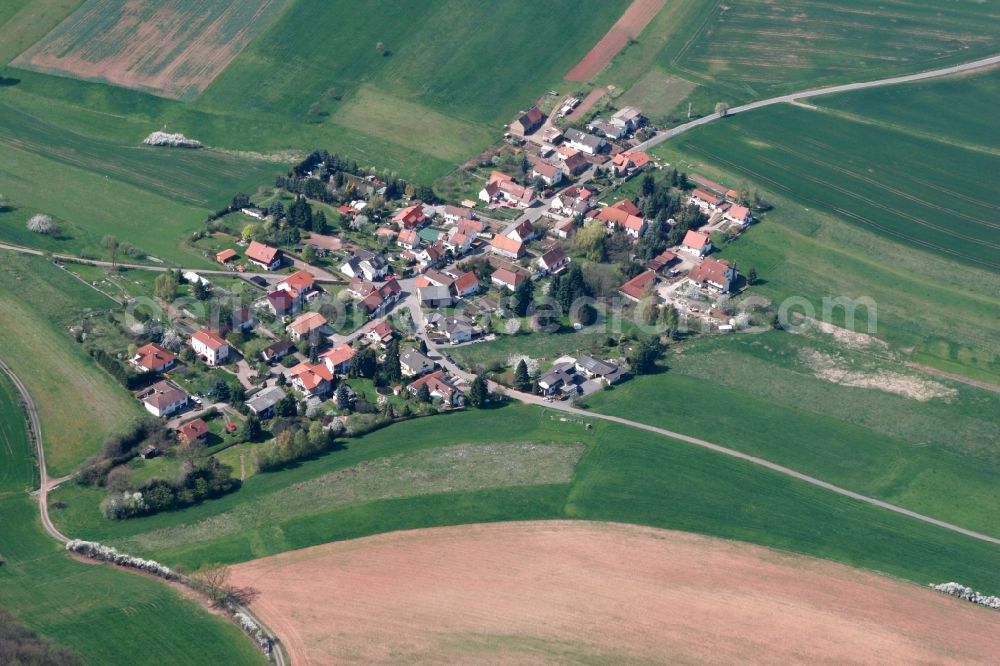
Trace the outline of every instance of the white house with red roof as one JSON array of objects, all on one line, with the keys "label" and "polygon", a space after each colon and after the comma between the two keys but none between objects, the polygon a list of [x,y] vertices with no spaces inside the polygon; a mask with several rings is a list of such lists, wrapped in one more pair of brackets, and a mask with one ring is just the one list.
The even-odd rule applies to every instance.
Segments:
[{"label": "white house with red roof", "polygon": [[695,205],[704,212],[708,213],[716,211],[725,203],[725,199],[719,194],[702,189],[695,189],[688,198],[688,203]]},{"label": "white house with red roof", "polygon": [[544,271],[550,274],[556,274],[562,271],[570,263],[570,259],[559,245],[554,245],[553,247],[541,255],[537,261],[538,266]]},{"label": "white house with red roof", "polygon": [[642,299],[651,283],[655,285],[656,277],[656,273],[652,270],[647,270],[628,281],[619,288],[619,292],[631,300],[638,302]]},{"label": "white house with red roof", "polygon": [[398,245],[408,250],[415,250],[421,246],[421,240],[416,229],[402,229],[397,238]]},{"label": "white house with red roof", "polygon": [[394,332],[393,326],[383,319],[378,321],[372,326],[368,330],[365,334],[365,337],[372,342],[384,346],[391,342]]},{"label": "white house with red roof", "polygon": [[443,370],[437,370],[414,381],[407,387],[411,394],[417,395],[421,387],[426,385],[431,396],[453,406],[461,406],[464,402],[464,395],[455,385],[453,381]]},{"label": "white house with red roof", "polygon": [[332,388],[333,374],[324,363],[314,364],[303,362],[290,369],[289,374],[292,385],[307,397],[328,395]]},{"label": "white house with red roof", "polygon": [[195,354],[210,366],[214,366],[224,363],[228,360],[230,349],[229,345],[218,332],[204,327],[193,334],[190,342]]},{"label": "white house with red roof", "polygon": [[726,259],[705,258],[702,263],[691,270],[688,275],[688,279],[693,283],[702,288],[722,293],[730,292],[738,277],[738,272]]},{"label": "white house with red roof", "polygon": [[396,212],[392,219],[395,222],[405,229],[416,229],[428,223],[430,217],[421,202],[417,202]]},{"label": "white house with red roof", "polygon": [[283,262],[283,255],[281,250],[255,241],[251,241],[246,252],[246,258],[251,262],[266,270],[272,271],[280,268]]},{"label": "white house with red roof", "polygon": [[151,342],[138,348],[136,354],[130,359],[130,363],[140,372],[161,372],[171,369],[176,363],[177,357],[159,345]]},{"label": "white house with red roof", "polygon": [[639,238],[646,232],[647,225],[644,219],[638,215],[639,210],[630,200],[623,200],[611,206],[604,207],[597,213],[596,218],[607,226],[609,230],[621,230],[633,238]]},{"label": "white house with red roof", "polygon": [[509,231],[505,235],[509,238],[525,243],[533,239],[537,236],[537,231],[529,220],[524,220]]},{"label": "white house with red roof", "polygon": [[319,295],[319,290],[316,285],[314,277],[308,272],[304,270],[300,270],[287,277],[276,285],[277,290],[283,290],[287,291],[302,304]]},{"label": "white house with red roof", "polygon": [[522,241],[505,236],[497,233],[493,238],[490,245],[491,252],[498,255],[512,259],[520,258],[524,252],[524,244]]},{"label": "white house with red roof", "polygon": [[711,252],[712,246],[709,234],[693,230],[688,230],[679,249],[696,256],[705,256]]},{"label": "white house with red roof", "polygon": [[343,343],[320,355],[320,358],[330,372],[334,374],[346,374],[350,369],[355,352],[353,348],[347,343]]},{"label": "white house with red roof", "polygon": [[493,272],[491,276],[491,282],[496,285],[507,289],[511,291],[515,291],[519,285],[527,279],[524,275],[505,268],[500,268]]},{"label": "white house with red roof", "polygon": [[457,297],[462,298],[474,295],[480,291],[480,285],[476,275],[473,271],[468,271],[457,277],[451,286]]},{"label": "white house with red roof", "polygon": [[317,312],[307,312],[302,314],[287,326],[286,329],[292,339],[296,341],[306,338],[312,335],[321,335],[327,324],[326,318],[321,314]]},{"label": "white house with red roof", "polygon": [[539,178],[548,185],[554,185],[558,183],[562,180],[563,176],[562,170],[552,165],[542,162],[537,162],[532,169],[532,178]]},{"label": "white house with red roof", "polygon": [[752,215],[747,207],[733,203],[724,213],[724,219],[731,222],[738,224],[745,228],[751,224],[753,220]]}]

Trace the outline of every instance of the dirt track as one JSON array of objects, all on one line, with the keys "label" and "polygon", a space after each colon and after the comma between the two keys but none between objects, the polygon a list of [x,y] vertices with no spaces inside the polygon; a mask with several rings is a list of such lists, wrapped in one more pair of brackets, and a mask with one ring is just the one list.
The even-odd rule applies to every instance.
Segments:
[{"label": "dirt track", "polygon": [[745,662],[986,663],[1000,651],[1000,614],[923,588],[829,562],[784,554],[758,547],[677,532],[614,524],[559,521],[464,526],[402,532],[309,548],[238,565],[233,570],[234,582],[262,590],[253,608],[283,639],[294,664],[413,662],[450,663],[632,661],[734,663]]},{"label": "dirt track", "polygon": [[601,72],[611,61],[614,56],[632,39],[636,38],[666,3],[666,0],[634,0],[620,18],[586,55],[564,78],[570,81],[588,81]]}]

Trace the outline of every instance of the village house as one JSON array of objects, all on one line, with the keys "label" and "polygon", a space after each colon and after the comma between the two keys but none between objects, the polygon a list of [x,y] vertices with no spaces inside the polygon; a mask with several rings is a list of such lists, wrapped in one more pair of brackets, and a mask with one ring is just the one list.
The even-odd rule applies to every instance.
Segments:
[{"label": "village house", "polygon": [[622,379],[624,374],[621,369],[617,365],[610,362],[597,359],[587,354],[583,354],[576,358],[575,366],[577,371],[591,380],[595,380],[607,385],[614,384],[618,382]]},{"label": "village house", "polygon": [[429,285],[417,289],[419,300],[421,307],[434,308],[451,306],[454,301],[450,287]]},{"label": "village house", "polygon": [[442,264],[447,258],[447,251],[442,243],[436,243],[423,249],[416,253],[416,257],[418,261],[418,269],[424,271]]},{"label": "village house", "polygon": [[146,409],[155,416],[169,416],[182,410],[188,405],[189,397],[187,393],[171,382],[164,380],[151,385],[141,397]]},{"label": "village house", "polygon": [[464,219],[471,219],[475,217],[474,211],[470,208],[451,205],[444,205],[441,210],[441,216],[443,221],[448,224],[455,224]]},{"label": "village house", "polygon": [[570,148],[591,155],[595,155],[605,147],[606,143],[603,138],[582,132],[579,130],[571,128],[566,130],[565,135],[566,145]]},{"label": "village house", "polygon": [[280,340],[273,343],[261,351],[261,355],[264,361],[268,363],[272,363],[279,360],[295,350],[294,344],[288,340]]},{"label": "village house", "polygon": [[655,271],[647,270],[628,281],[620,287],[618,291],[632,301],[639,302],[645,295],[647,290],[651,285],[655,285],[656,277]]},{"label": "village house", "polygon": [[332,387],[333,375],[324,363],[314,364],[303,362],[290,369],[289,374],[292,386],[299,390],[306,398],[330,395]]},{"label": "village house", "polygon": [[701,210],[706,213],[710,213],[715,211],[725,203],[725,199],[720,195],[703,189],[695,189],[688,198],[688,203],[696,205]]},{"label": "village house", "polygon": [[428,285],[451,288],[451,287],[454,282],[454,278],[450,275],[434,269],[430,269],[424,273],[424,277]]},{"label": "village house", "polygon": [[545,122],[545,116],[535,105],[523,113],[519,115],[511,125],[511,130],[522,135],[529,135],[535,132]]},{"label": "village house", "polygon": [[601,118],[595,118],[587,127],[588,130],[598,132],[608,138],[616,140],[621,138],[627,134],[627,130],[622,126],[612,123]]},{"label": "village house", "polygon": [[696,256],[704,256],[710,253],[712,249],[710,237],[707,233],[689,230],[682,241],[680,249]]},{"label": "village house", "polygon": [[649,155],[644,152],[632,152],[626,151],[612,157],[612,162],[615,174],[620,177],[629,175],[641,169],[651,161]]},{"label": "village house", "polygon": [[443,247],[457,257],[466,254],[471,248],[476,236],[461,232],[457,226],[452,228],[451,232],[442,242]]},{"label": "village house", "polygon": [[349,277],[362,277],[366,280],[371,281],[380,280],[388,274],[390,267],[383,256],[364,249],[358,249],[351,258],[341,265],[340,271]]},{"label": "village house", "polygon": [[648,268],[657,272],[661,273],[666,270],[670,270],[670,267],[676,263],[679,258],[673,251],[665,250],[660,254],[653,258],[648,264]]},{"label": "village house", "polygon": [[190,443],[205,443],[209,432],[207,425],[200,417],[183,424],[177,428],[178,437],[181,442]]},{"label": "village house", "polygon": [[324,333],[327,323],[326,318],[321,314],[317,312],[307,312],[302,314],[286,326],[286,330],[289,334],[292,340],[296,341],[321,335]]},{"label": "village house", "polygon": [[221,264],[226,264],[236,259],[238,255],[236,251],[232,249],[228,249],[221,251],[216,254],[216,261]]},{"label": "village house", "polygon": [[515,226],[508,232],[505,235],[509,238],[525,243],[537,237],[538,233],[532,224],[530,220],[524,220]]},{"label": "village house", "polygon": [[175,366],[177,357],[159,345],[151,342],[138,348],[135,355],[130,360],[131,365],[139,372],[163,372],[168,370]]},{"label": "village house", "polygon": [[750,210],[746,207],[738,204],[733,204],[724,212],[724,219],[737,224],[745,228],[751,224],[753,220]]},{"label": "village house", "polygon": [[469,341],[478,333],[472,321],[465,317],[459,316],[449,316],[434,318],[434,324],[435,328],[445,335],[448,341],[452,344],[457,344]]},{"label": "village house", "polygon": [[495,254],[512,259],[518,259],[524,254],[524,245],[522,241],[498,234],[491,239],[490,250]]},{"label": "village house", "polygon": [[430,218],[421,201],[401,209],[393,216],[392,221],[400,225],[400,227],[407,229],[416,229],[423,226],[429,222]]},{"label": "village house", "polygon": [[701,264],[692,269],[687,276],[689,280],[701,288],[723,293],[729,293],[737,279],[738,273],[735,268],[725,259],[714,259],[709,257],[704,259]]},{"label": "village house", "polygon": [[241,209],[241,213],[248,216],[259,220],[263,220],[267,219],[268,215],[266,210],[256,207],[245,207]]},{"label": "village house", "polygon": [[256,322],[250,307],[244,306],[233,310],[228,323],[231,331],[246,331],[250,330],[255,326]]},{"label": "village house", "polygon": [[550,231],[552,234],[558,238],[564,239],[568,239],[572,233],[575,226],[575,219],[569,218],[556,223]]},{"label": "village house", "polygon": [[380,287],[361,279],[355,279],[350,282],[347,292],[359,299],[359,308],[371,318],[382,316],[401,298],[402,290],[395,278],[389,280]]},{"label": "village house", "polygon": [[548,142],[551,144],[555,144],[563,138],[563,134],[559,128],[554,126],[550,126],[544,130],[541,136],[543,140]]},{"label": "village house", "polygon": [[512,177],[497,171],[493,171],[487,183],[479,193],[479,199],[487,203],[498,202],[505,202],[520,208],[530,208],[538,203],[537,194],[533,189],[515,183]]},{"label": "village house", "polygon": [[352,346],[346,343],[342,343],[327,351],[320,355],[320,358],[330,373],[342,375],[346,375],[352,364],[355,352]]},{"label": "village house", "polygon": [[421,375],[434,370],[437,364],[426,355],[412,348],[408,348],[400,354],[400,366],[403,375],[409,377]]},{"label": "village house", "polygon": [[417,395],[421,387],[426,385],[432,398],[436,398],[447,404],[454,406],[461,406],[464,402],[464,395],[454,384],[451,378],[447,376],[443,370],[437,370],[414,381],[407,387],[411,394]]},{"label": "village house", "polygon": [[396,241],[398,245],[408,250],[415,250],[421,246],[421,240],[416,229],[402,229],[399,234]]},{"label": "village house", "polygon": [[551,249],[544,253],[538,258],[537,263],[541,270],[550,274],[556,274],[560,272],[570,263],[570,259],[559,245],[554,245]]},{"label": "village house", "polygon": [[539,377],[537,381],[538,392],[543,395],[548,395],[574,396],[580,393],[574,362],[562,362],[555,364]]},{"label": "village house", "polygon": [[532,177],[541,179],[546,184],[550,186],[557,184],[562,180],[563,172],[558,168],[552,165],[542,162],[537,162],[532,169]]},{"label": "village house", "polygon": [[369,328],[365,335],[368,340],[383,347],[389,344],[393,340],[394,329],[386,320],[380,320]]},{"label": "village house", "polygon": [[225,363],[229,358],[230,347],[218,332],[204,327],[193,334],[190,341],[195,354],[207,364],[213,366]]},{"label": "village house", "polygon": [[281,317],[293,314],[299,311],[299,300],[286,290],[277,290],[269,293],[255,303],[256,307],[266,310],[276,317]]},{"label": "village house", "polygon": [[281,250],[255,241],[251,241],[246,251],[246,257],[248,261],[257,265],[266,270],[271,271],[276,270],[281,267],[284,258]]},{"label": "village house", "polygon": [[261,418],[269,418],[275,415],[274,408],[286,395],[285,390],[278,386],[272,386],[261,390],[246,401],[246,405],[249,411]]},{"label": "village house", "polygon": [[393,242],[397,238],[398,234],[393,228],[385,226],[380,226],[375,230],[375,234],[379,241],[388,244]]},{"label": "village house", "polygon": [[591,162],[580,152],[577,152],[563,159],[563,165],[566,172],[572,176],[576,176],[584,172],[591,166]]},{"label": "village house", "polygon": [[299,270],[287,277],[276,285],[276,290],[285,290],[298,300],[300,306],[306,302],[319,295],[319,290],[316,285],[313,275],[304,270]]},{"label": "village house", "polygon": [[516,291],[517,287],[527,278],[523,275],[505,268],[500,268],[493,272],[491,276],[491,282],[495,285],[506,288],[511,291]]},{"label": "village house", "polygon": [[610,122],[615,126],[623,128],[626,133],[631,133],[640,128],[645,121],[639,109],[632,106],[626,106],[613,114]]},{"label": "village house", "polygon": [[599,211],[595,218],[607,225],[609,230],[622,230],[631,237],[638,238],[646,231],[647,225],[644,219],[638,215],[639,210],[631,200],[622,200],[611,206],[606,206]]},{"label": "village house", "polygon": [[473,271],[468,271],[456,278],[452,285],[452,289],[458,298],[463,298],[474,295],[480,291],[480,285],[476,275]]}]

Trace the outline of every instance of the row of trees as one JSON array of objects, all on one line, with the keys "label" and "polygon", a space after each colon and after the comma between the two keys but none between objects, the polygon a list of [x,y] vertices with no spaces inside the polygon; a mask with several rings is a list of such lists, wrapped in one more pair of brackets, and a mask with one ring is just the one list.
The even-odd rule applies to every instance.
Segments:
[{"label": "row of trees", "polygon": [[319,421],[313,420],[306,426],[282,430],[271,440],[254,449],[254,464],[258,470],[264,472],[279,469],[294,461],[306,458],[331,448],[340,429],[326,428]]},{"label": "row of trees", "polygon": [[[143,483],[137,488],[113,489],[113,493],[102,502],[101,509],[105,517],[111,519],[124,519],[188,506],[208,499],[217,498],[241,487],[241,481],[232,477],[232,468],[219,462],[215,457],[189,462],[184,471],[178,479],[152,479]],[[119,482],[113,477],[109,476],[109,485]]]}]

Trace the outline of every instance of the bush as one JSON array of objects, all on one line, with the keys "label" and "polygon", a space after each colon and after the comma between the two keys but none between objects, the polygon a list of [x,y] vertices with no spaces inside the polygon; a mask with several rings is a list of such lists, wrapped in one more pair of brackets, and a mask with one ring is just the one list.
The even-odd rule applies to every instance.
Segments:
[{"label": "bush", "polygon": [[240,480],[232,478],[232,468],[221,464],[213,456],[207,460],[197,464],[178,480],[154,479],[145,482],[139,489],[111,495],[102,502],[101,511],[108,519],[123,519],[145,515],[149,515],[162,511],[185,507],[209,499],[216,498],[238,489],[241,485]]},{"label": "bush", "polygon": [[29,230],[36,233],[50,235],[58,233],[59,229],[57,224],[52,220],[50,216],[43,214],[35,214],[28,220],[26,225]]}]

